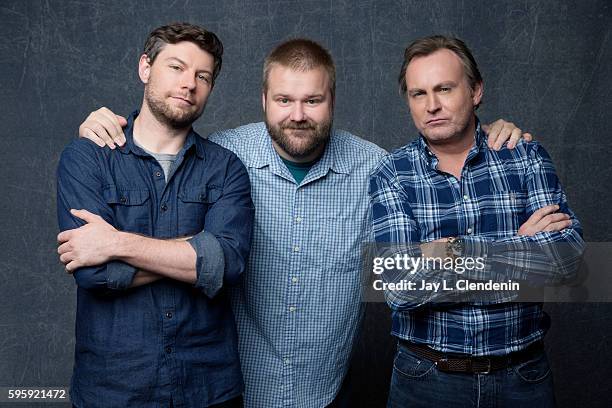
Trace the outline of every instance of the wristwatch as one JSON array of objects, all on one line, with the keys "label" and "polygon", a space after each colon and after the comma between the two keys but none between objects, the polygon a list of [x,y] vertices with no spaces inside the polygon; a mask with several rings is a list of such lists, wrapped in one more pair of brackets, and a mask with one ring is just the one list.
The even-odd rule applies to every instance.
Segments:
[{"label": "wristwatch", "polygon": [[460,238],[456,237],[449,237],[447,240],[447,244],[446,248],[447,256],[455,258],[457,257],[461,257],[463,253],[464,247],[464,242]]}]

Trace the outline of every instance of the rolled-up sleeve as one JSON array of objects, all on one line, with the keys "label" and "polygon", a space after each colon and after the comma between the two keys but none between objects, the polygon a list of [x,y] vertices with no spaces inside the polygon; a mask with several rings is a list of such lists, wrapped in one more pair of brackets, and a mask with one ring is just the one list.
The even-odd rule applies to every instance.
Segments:
[{"label": "rolled-up sleeve", "polygon": [[226,176],[221,197],[211,206],[205,217],[205,229],[189,240],[197,255],[196,266],[197,279],[195,285],[200,290],[208,297],[214,297],[224,284],[232,285],[237,283],[240,276],[246,269],[250,249],[254,216],[255,211],[251,197],[251,190],[248,172],[240,160],[232,153],[226,168]]},{"label": "rolled-up sleeve", "polygon": [[[110,207],[103,198],[102,183],[99,173],[99,168],[95,161],[93,147],[87,145],[88,141],[82,140],[75,140],[63,152],[60,159],[57,172],[57,201],[58,223],[61,231],[82,227],[86,222],[70,214],[70,209],[85,209],[92,213],[99,215],[113,226],[113,213]],[[78,286],[102,295],[115,295],[119,292],[129,288],[137,269],[121,261],[112,261],[102,265],[80,268],[75,271],[73,275]],[[89,148],[92,152],[82,152]]]},{"label": "rolled-up sleeve", "polygon": [[214,235],[207,231],[203,231],[189,240],[196,253],[196,268],[197,278],[195,286],[207,296],[213,298],[223,285],[225,270],[225,258],[222,246]]}]

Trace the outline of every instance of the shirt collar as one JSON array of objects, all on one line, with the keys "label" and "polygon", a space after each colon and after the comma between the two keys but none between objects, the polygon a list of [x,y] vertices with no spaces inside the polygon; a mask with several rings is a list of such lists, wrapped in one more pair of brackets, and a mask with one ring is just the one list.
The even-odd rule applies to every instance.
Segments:
[{"label": "shirt collar", "polygon": [[[132,153],[141,156],[151,156],[134,142],[133,136],[134,120],[139,115],[139,110],[135,110],[127,119],[127,125],[124,129],[124,133],[126,138],[126,143],[119,150],[121,153],[126,154]],[[182,148],[176,156],[183,156],[190,150],[195,149],[196,155],[203,160],[205,157],[203,142],[198,134],[191,128],[185,140],[185,142]]]}]

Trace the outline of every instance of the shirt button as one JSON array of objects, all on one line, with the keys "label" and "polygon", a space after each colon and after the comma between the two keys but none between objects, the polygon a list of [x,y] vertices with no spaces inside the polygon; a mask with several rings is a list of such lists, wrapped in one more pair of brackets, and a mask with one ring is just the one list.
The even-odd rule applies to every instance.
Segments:
[{"label": "shirt button", "polygon": [[293,283],[297,283],[298,282],[298,278],[296,277],[294,277],[291,279]]},{"label": "shirt button", "polygon": [[161,205],[161,211],[165,212],[166,210],[167,212],[168,207],[165,203]]},{"label": "shirt button", "polygon": [[298,216],[295,218],[296,223],[300,223],[302,221],[302,217]]},{"label": "shirt button", "polygon": [[469,197],[467,194],[463,196],[463,199],[467,201],[468,199],[469,201]]},{"label": "shirt button", "polygon": [[166,318],[171,319],[173,316],[172,312],[168,312],[165,314]]},{"label": "shirt button", "polygon": [[292,306],[290,308],[289,306],[289,311],[292,312],[294,312],[296,309],[296,307]]},{"label": "shirt button", "polygon": [[162,176],[161,172],[159,171],[157,171],[154,173],[155,177],[159,177],[158,178]]},{"label": "shirt button", "polygon": [[168,347],[165,348],[165,352],[168,354],[170,354],[172,352],[172,348],[168,346]]},{"label": "shirt button", "polygon": [[120,197],[120,203],[125,204],[127,203],[127,198],[125,197]]},{"label": "shirt button", "polygon": [[282,361],[284,361],[284,364],[289,365],[291,362],[292,361],[288,358],[286,358]]},{"label": "shirt button", "polygon": [[473,228],[468,228],[467,231],[468,234],[471,234],[473,230],[471,229]]},{"label": "shirt button", "polygon": [[300,247],[298,246],[294,246],[293,250],[294,252],[298,252],[300,251]]}]

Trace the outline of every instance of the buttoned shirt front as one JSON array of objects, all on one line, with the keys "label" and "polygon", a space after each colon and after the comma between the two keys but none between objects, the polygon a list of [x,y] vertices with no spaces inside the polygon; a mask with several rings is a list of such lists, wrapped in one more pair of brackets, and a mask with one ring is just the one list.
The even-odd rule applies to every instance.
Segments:
[{"label": "buttoned shirt front", "polygon": [[78,227],[84,223],[69,212],[70,208],[85,209],[99,215],[119,230],[163,239],[192,236],[191,243],[197,254],[197,282],[193,285],[165,278],[136,288],[129,288],[136,271],[134,267],[119,261],[111,261],[99,266],[79,268],[73,275],[78,286],[77,297],[75,362],[71,388],[71,400],[76,407],[168,407],[171,399],[174,407],[202,407],[221,402],[241,394],[243,388],[237,347],[236,330],[226,285],[235,283],[246,267],[252,229],[253,212],[248,175],[240,160],[231,152],[190,132],[166,182],[163,171],[158,162],[133,142],[132,132],[135,113],[130,117],[125,132],[128,143],[120,149],[99,148],[87,139],[74,140],[63,151],[58,168],[58,218],[61,231]]},{"label": "buttoned shirt front", "polygon": [[245,402],[248,407],[323,407],[332,401],[345,375],[358,324],[361,307],[360,276],[362,243],[371,239],[368,192],[368,176],[385,152],[377,146],[343,131],[334,130],[322,157],[311,169],[299,185],[273,148],[270,137],[263,122],[212,134],[210,139],[235,152],[248,169],[256,211],[253,242],[247,271],[232,298],[239,334],[239,347],[245,382]]}]

